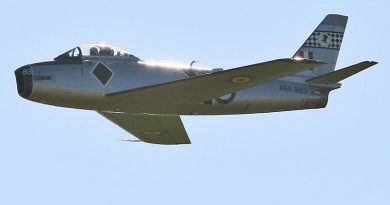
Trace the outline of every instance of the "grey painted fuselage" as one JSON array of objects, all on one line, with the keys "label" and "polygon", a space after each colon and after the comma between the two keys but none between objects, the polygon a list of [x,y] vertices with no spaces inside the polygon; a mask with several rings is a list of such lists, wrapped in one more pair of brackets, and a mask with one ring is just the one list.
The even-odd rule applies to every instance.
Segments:
[{"label": "grey painted fuselage", "polygon": [[[300,77],[289,77],[262,84],[227,95],[197,104],[184,104],[168,106],[161,106],[158,99],[149,104],[139,104],[135,102],[128,102],[120,101],[109,98],[104,94],[145,87],[188,78],[189,68],[172,68],[146,64],[137,59],[128,59],[124,57],[86,57],[77,62],[50,62],[31,64],[28,69],[31,69],[32,87],[31,95],[26,99],[46,104],[72,108],[102,111],[166,115],[224,115],[258,113],[319,108],[326,106],[329,91],[311,86]],[[104,86],[92,71],[98,64],[102,64],[112,72],[112,76]],[[190,72],[200,75],[212,72],[211,70],[198,70],[194,68]],[[194,92],[207,92],[207,90],[202,91],[194,90]]]}]

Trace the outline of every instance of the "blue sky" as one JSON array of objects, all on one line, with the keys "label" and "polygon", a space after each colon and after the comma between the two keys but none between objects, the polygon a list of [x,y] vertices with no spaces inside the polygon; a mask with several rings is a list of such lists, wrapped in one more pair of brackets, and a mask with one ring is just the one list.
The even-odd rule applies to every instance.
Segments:
[{"label": "blue sky", "polygon": [[[389,84],[389,26],[388,1],[271,1],[266,3],[259,1],[74,1],[37,1],[3,1],[0,11],[1,38],[3,42],[1,50],[0,77],[2,97],[0,104],[3,110],[0,150],[0,204],[239,204],[390,204],[390,167]],[[332,92],[327,108],[318,110],[235,116],[182,117],[193,144],[188,146],[161,146],[139,143],[123,143],[114,139],[128,137],[127,133],[94,112],[53,107],[27,101],[18,96],[13,72],[16,68],[29,63],[51,59],[61,53],[80,44],[104,41],[130,51],[142,59],[167,60],[188,63],[195,59],[207,66],[229,68],[291,56],[328,12],[350,16],[337,67],[341,68],[365,60],[374,60],[380,62],[375,67],[344,81],[342,89]]]}]

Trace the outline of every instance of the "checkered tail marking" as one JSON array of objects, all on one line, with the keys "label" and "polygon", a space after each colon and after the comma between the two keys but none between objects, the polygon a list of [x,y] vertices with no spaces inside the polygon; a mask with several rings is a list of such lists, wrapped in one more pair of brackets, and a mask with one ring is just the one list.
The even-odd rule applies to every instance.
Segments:
[{"label": "checkered tail marking", "polygon": [[317,31],[313,33],[304,44],[303,46],[308,47],[324,48],[333,49],[339,50],[341,46],[342,40],[344,35],[343,33],[331,32],[327,32]]}]

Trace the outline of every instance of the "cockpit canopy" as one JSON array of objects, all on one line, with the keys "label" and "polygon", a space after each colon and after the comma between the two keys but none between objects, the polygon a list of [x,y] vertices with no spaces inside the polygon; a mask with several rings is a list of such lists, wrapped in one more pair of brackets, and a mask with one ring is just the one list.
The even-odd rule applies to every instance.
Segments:
[{"label": "cockpit canopy", "polygon": [[108,60],[107,56],[113,59],[117,59],[132,60],[136,61],[141,60],[128,52],[120,48],[113,46],[105,44],[84,44],[86,45],[79,46],[64,53],[55,58],[54,60],[57,61],[66,60],[64,61],[70,60],[74,60],[91,59],[96,58],[103,57]]}]

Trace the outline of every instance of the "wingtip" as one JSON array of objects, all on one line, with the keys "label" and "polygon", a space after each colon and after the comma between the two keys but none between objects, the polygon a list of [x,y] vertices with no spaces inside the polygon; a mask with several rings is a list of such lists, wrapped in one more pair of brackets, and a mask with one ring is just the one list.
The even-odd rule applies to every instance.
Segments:
[{"label": "wingtip", "polygon": [[375,65],[379,63],[375,61],[374,61],[367,61],[370,63],[373,65]]},{"label": "wingtip", "polygon": [[360,63],[369,64],[371,66],[378,64],[378,62],[374,61],[364,61]]}]

